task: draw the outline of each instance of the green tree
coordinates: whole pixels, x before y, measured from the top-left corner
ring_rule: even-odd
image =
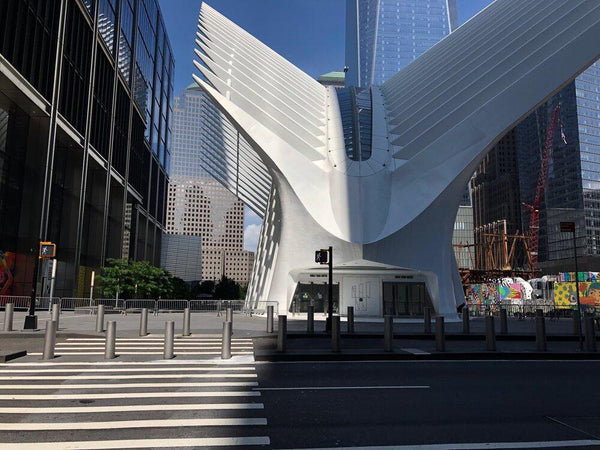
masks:
[[[135,261],[120,259],[107,259],[106,264],[98,281],[100,295],[107,297],[115,297],[118,291],[120,298],[189,298],[189,286],[181,279],[174,277],[163,269],[153,266],[147,261]]]

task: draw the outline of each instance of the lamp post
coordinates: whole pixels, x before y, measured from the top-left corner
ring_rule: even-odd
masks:
[[[326,331],[330,331],[332,322],[333,312],[333,249],[330,245],[328,249],[323,249],[315,251],[315,262],[322,264],[328,264],[328,316],[326,320]]]
[[[568,232],[572,233],[573,247],[574,254],[575,276],[575,288],[577,305],[577,309],[579,313],[580,323],[578,328],[579,330],[579,336],[580,349],[583,350],[583,340],[581,322],[581,310],[579,289],[578,270],[578,264],[576,242],[576,230],[574,221],[568,222],[560,222],[560,232]]]
[[[95,275],[95,271],[92,271],[91,275],[90,288],[90,294],[89,298],[90,304],[89,303],[90,309],[93,305],[93,292]]]
[[[37,282],[39,267],[39,262],[41,258],[39,252],[35,257],[34,270],[33,274],[32,285],[28,315],[25,316],[24,329],[29,329],[33,330],[37,329],[37,317],[35,314]],[[35,248],[30,251],[35,254]]]

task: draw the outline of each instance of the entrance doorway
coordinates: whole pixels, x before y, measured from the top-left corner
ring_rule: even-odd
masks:
[[[424,283],[409,283],[383,282],[383,307],[384,315],[401,316],[423,316],[424,311],[424,307],[431,307],[432,305]]]
[[[296,313],[307,312],[310,305],[315,306],[314,313],[326,312],[328,307],[328,291],[329,285],[325,283],[321,284],[311,283],[304,283],[298,282],[289,310],[289,312]],[[339,283],[333,283],[333,313],[339,313]]]

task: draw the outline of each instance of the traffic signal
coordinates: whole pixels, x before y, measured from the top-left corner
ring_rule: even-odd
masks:
[[[56,255],[56,244],[55,244],[51,242],[40,242],[39,255],[40,258],[46,259],[50,259],[55,257]]]
[[[317,263],[324,264],[328,264],[329,260],[329,253],[327,249],[321,249],[316,251],[315,252],[315,262]]]

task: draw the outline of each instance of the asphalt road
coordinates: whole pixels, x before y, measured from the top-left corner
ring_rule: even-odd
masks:
[[[522,448],[528,446],[600,446],[600,392],[598,388],[600,362],[505,362],[475,361],[453,362],[410,362],[257,363],[259,387],[265,407],[264,415],[267,419],[272,448],[313,448],[355,446],[408,446],[442,444],[441,448],[457,448],[463,443],[496,444],[487,448]],[[480,448],[484,445],[476,445],[462,448]]]

